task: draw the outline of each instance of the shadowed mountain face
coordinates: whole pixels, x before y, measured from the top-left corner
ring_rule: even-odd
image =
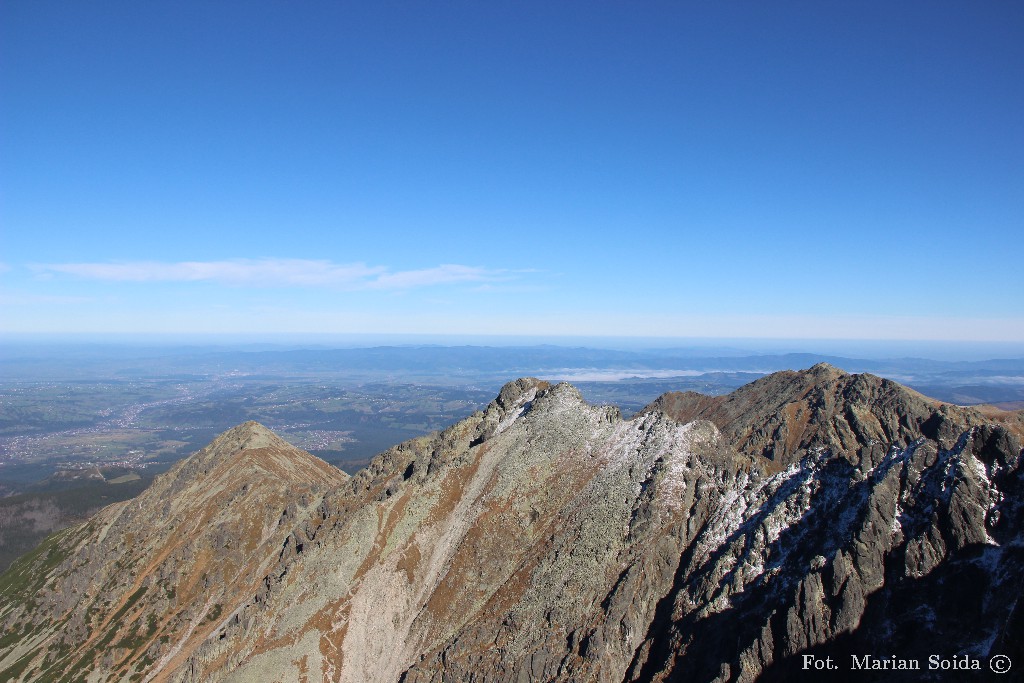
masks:
[[[91,521],[57,534],[0,578],[0,680],[275,681],[733,681],[813,679],[803,668],[805,654],[839,662],[835,680],[900,680],[893,675],[849,670],[851,655],[921,659],[915,680],[941,679],[948,671],[927,672],[929,654],[986,659],[991,654],[1018,655],[1024,624],[1016,602],[1024,577],[1020,422],[932,402],[892,382],[818,365],[808,371],[776,373],[722,398],[668,393],[629,421],[614,408],[588,406],[573,387],[525,379],[508,384],[488,407],[444,431],[393,447],[351,478],[283,442],[255,422],[239,426],[169,472],[136,500],[107,507]]]

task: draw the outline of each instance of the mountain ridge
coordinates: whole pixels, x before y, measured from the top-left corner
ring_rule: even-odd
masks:
[[[877,634],[892,631],[908,653],[917,653],[956,626],[959,649],[981,656],[1015,646],[1024,630],[1013,607],[990,598],[1019,588],[1022,574],[1020,437],[977,412],[939,404],[888,381],[817,365],[805,371],[772,375],[718,399],[664,395],[628,421],[615,408],[588,405],[573,386],[526,378],[507,383],[488,407],[445,429],[389,448],[351,478],[287,444],[254,422],[234,428],[157,480],[148,497],[106,509],[90,522],[58,535],[1,578],[0,620],[15,638],[0,640],[0,672],[12,680],[73,680],[61,666],[104,680],[191,681],[314,680],[415,682],[463,680],[783,680],[799,676],[799,656],[858,648],[875,653]],[[978,597],[969,620],[929,594],[947,595],[939,579],[965,576]],[[931,609],[932,621],[908,623],[906,615]],[[141,541],[137,527],[166,525]]]
[[[663,394],[644,410],[662,410],[680,421],[708,419],[715,423],[741,451],[759,455],[782,465],[789,464],[798,453],[815,448],[827,448],[839,453],[847,453],[856,460],[864,458],[874,462],[885,453],[882,444],[909,443],[921,436],[938,441],[945,448],[951,448],[965,427],[988,423],[992,419],[974,410],[931,399],[893,381],[866,373],[850,374],[821,362],[804,372],[783,371],[761,378],[727,395],[710,397],[691,392]]]
[[[182,646],[198,631],[203,632],[205,616],[219,605],[218,599],[234,584],[249,585],[254,592],[261,578],[244,576],[243,567],[265,563],[266,549],[279,547],[289,535],[279,520],[302,505],[313,492],[345,482],[345,474],[284,442],[263,427],[251,423],[227,431],[207,447],[157,477],[151,487],[134,499],[106,507],[87,523],[63,531],[45,542],[43,563],[17,561],[2,578],[5,598],[20,595],[29,604],[41,602],[51,605],[51,623],[45,623],[29,610],[4,610],[4,622],[31,641],[51,639],[54,653],[66,653],[54,663],[71,670],[87,671],[99,662],[110,671],[132,671],[130,664],[154,664],[144,652],[130,652],[163,637],[180,637]],[[151,610],[145,613],[136,606],[145,594]],[[3,661],[5,667],[19,652],[18,643]],[[173,659],[177,652],[167,651],[162,656]]]

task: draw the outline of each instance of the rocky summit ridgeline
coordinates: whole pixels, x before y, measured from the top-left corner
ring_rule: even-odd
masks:
[[[903,680],[898,672],[871,664],[920,661],[910,680],[950,680],[950,672],[1004,654],[1024,668],[1024,606],[1017,606],[1024,580],[1020,419],[996,420],[973,410],[938,404],[893,382],[818,365],[808,371],[776,373],[723,397],[668,393],[628,421],[614,408],[589,406],[572,386],[524,378],[508,384],[488,407],[442,432],[396,445],[351,478],[290,445],[254,422],[234,428],[166,474],[135,500],[110,506],[87,523],[54,535],[0,578],[0,681],[307,681],[436,683],[454,681],[752,681],[823,680],[816,666],[836,662],[830,680]],[[928,669],[933,654],[948,666]]]

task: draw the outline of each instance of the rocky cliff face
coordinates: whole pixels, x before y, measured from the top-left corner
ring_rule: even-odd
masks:
[[[526,379],[508,384],[488,408],[440,433],[395,446],[351,479],[284,443],[256,424],[241,425],[177,467],[136,500],[108,508],[90,522],[54,537],[1,578],[0,614],[7,634],[0,642],[0,679],[40,680],[234,681],[713,681],[791,680],[805,673],[803,655],[838,658],[859,655],[911,657],[1016,654],[1024,628],[1016,602],[1024,577],[1021,549],[1021,441],[1015,430],[973,411],[938,404],[890,382],[818,365],[807,372],[775,374],[721,399],[670,393],[629,421],[612,408],[588,406],[573,387]]]

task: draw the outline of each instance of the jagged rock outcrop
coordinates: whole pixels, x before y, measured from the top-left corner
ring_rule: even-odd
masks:
[[[231,431],[163,477],[133,503],[107,508],[90,523],[60,534],[1,578],[0,618],[12,636],[0,640],[0,677],[23,681],[47,674],[58,681],[70,664],[94,680],[213,681],[709,681],[791,680],[802,674],[802,655],[845,657],[931,654],[983,656],[1015,653],[1024,631],[1016,604],[1023,580],[1020,434],[974,411],[937,404],[892,382],[818,366],[800,373],[777,373],[721,399],[669,393],[628,421],[615,408],[588,406],[572,386],[525,379],[507,384],[489,407],[444,431],[395,446],[350,479],[251,423]]]

